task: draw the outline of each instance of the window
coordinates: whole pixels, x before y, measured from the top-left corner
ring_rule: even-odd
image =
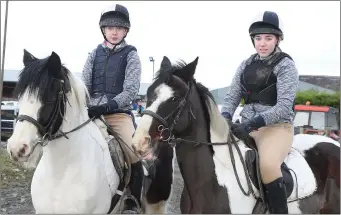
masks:
[[[325,124],[325,113],[323,112],[311,112],[311,120],[310,124],[314,129],[323,130],[324,130],[326,125]]]
[[[338,130],[339,128],[339,127],[337,119],[339,117],[338,114],[329,113],[328,112],[327,117],[328,126],[330,126],[331,130]]]
[[[308,125],[309,119],[309,112],[297,112],[294,119],[294,125],[295,127],[300,126]]]

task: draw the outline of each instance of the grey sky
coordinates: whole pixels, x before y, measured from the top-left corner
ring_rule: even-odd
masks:
[[[103,39],[99,29],[98,23],[102,9],[107,5],[115,3],[120,3],[126,6],[130,12],[132,28],[127,37],[127,42],[137,47],[142,63],[142,82],[150,82],[152,78],[152,64],[148,59],[149,55],[155,57],[155,71],[159,68],[160,62],[164,55],[168,56],[172,61],[182,59],[189,62],[199,55],[199,62],[196,75],[197,80],[212,89],[226,86],[230,84],[232,77],[242,60],[255,53],[248,34],[248,28],[252,20],[260,11],[271,10],[278,13],[284,25],[284,40],[279,47],[294,58],[300,74],[323,75],[340,75],[340,1],[326,2],[304,1],[306,2],[263,1],[250,2],[242,1],[238,2],[226,1],[213,2],[209,1],[195,2],[176,1],[172,2],[121,2],[117,1],[93,2],[88,1],[80,2],[68,2],[64,1],[52,2],[45,1],[29,2],[20,2],[10,1],[5,67],[7,69],[21,69],[23,65],[22,60],[24,47],[37,57],[44,57],[54,51],[60,55],[63,63],[73,72],[81,72],[89,52],[97,46]],[[1,54],[2,52],[5,2],[1,0]]]

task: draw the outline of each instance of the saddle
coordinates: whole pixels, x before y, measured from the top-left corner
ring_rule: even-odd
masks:
[[[258,156],[258,152],[254,139],[250,136],[243,142],[245,142],[247,146],[248,146],[253,150],[248,150],[245,154],[245,160],[247,171],[251,180],[254,186],[258,189],[261,194],[260,196],[263,196],[265,202],[260,198],[257,199],[257,202],[252,213],[265,213],[267,209],[266,199],[266,192],[262,192],[266,189],[262,183],[259,169],[259,165],[258,160],[256,156]],[[289,168],[285,162],[283,162],[281,166],[281,170],[283,178],[284,183],[286,187],[287,194],[287,198],[292,194],[294,186],[294,180],[290,172]]]

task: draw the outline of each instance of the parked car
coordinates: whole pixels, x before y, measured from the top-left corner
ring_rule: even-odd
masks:
[[[17,118],[19,110],[18,103],[15,101],[3,101],[1,105],[1,140],[6,140],[12,135],[16,121],[16,116]]]

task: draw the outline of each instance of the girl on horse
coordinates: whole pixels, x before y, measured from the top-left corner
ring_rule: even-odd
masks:
[[[123,141],[126,145],[131,146],[134,127],[131,111],[131,103],[135,98],[139,90],[141,73],[141,63],[135,47],[127,44],[125,40],[130,28],[130,24],[129,13],[126,7],[117,4],[110,8],[106,9],[102,14],[100,18],[99,25],[101,32],[104,38],[104,42],[98,45],[90,54],[86,62],[83,72],[83,78],[90,95],[89,107],[88,109],[89,117],[99,117],[103,115],[106,121],[119,138],[119,141]],[[131,161],[131,175],[129,185],[131,193],[137,200],[140,203],[143,174],[142,164],[131,150],[127,147],[124,149],[129,156]],[[138,213],[140,206],[136,205],[134,200],[128,198],[125,202],[124,213]]]
[[[256,51],[257,52],[242,62],[234,76],[228,91],[224,99],[223,106],[221,112],[228,122],[234,135],[238,138],[244,140],[250,135],[255,141],[259,155],[260,172],[265,191],[270,213],[288,213],[286,192],[281,171],[281,165],[291,149],[294,134],[293,131],[293,120],[294,114],[293,107],[299,80],[298,72],[294,62],[290,56],[282,51],[279,47],[280,42],[284,37],[279,17],[275,12],[265,11],[259,15],[249,28],[249,34]],[[242,117],[242,123],[236,124],[232,124],[232,117],[242,98],[245,100],[245,106],[240,114]]]

